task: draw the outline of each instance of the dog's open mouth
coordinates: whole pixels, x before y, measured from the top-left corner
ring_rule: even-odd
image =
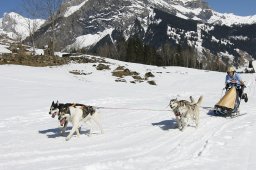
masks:
[[[62,118],[60,121],[60,125],[63,126],[65,125],[66,119],[67,118]]]
[[[56,116],[57,112],[55,112],[52,114],[52,118],[54,118]]]

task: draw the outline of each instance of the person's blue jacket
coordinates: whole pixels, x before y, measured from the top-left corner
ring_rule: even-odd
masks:
[[[235,83],[238,85],[243,85],[243,83],[241,79],[239,74],[235,73],[233,74],[235,75],[231,76],[228,74],[226,76],[226,80],[225,83],[227,84],[236,82]]]

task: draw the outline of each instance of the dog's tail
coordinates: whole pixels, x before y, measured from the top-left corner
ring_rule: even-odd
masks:
[[[203,100],[203,96],[200,96],[196,104],[196,105],[200,106]]]

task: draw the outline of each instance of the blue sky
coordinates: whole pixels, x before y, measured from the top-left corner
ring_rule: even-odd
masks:
[[[256,0],[205,0],[209,3],[210,7],[219,12],[224,12],[233,13],[237,15],[243,15],[241,16],[252,15],[256,15]],[[0,18],[2,17],[4,12],[8,12],[15,11],[21,14],[22,14],[22,10],[21,5],[23,0],[0,0]]]
[[[229,13],[233,13],[237,15],[245,16],[252,15],[256,15],[256,0],[206,0],[211,8],[216,10],[214,11],[216,11],[224,13],[224,12]]]
[[[2,18],[3,14],[3,13],[7,12],[11,12],[15,11],[19,13],[21,13],[21,5],[23,1],[24,0],[0,0],[0,18]]]

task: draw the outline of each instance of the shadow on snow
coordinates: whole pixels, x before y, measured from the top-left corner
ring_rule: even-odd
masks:
[[[46,134],[48,138],[52,138],[63,137],[67,136],[69,134],[68,130],[69,131],[73,128],[71,127],[67,127],[65,132],[62,134],[61,135],[60,131],[61,133],[60,128],[55,128],[43,130],[39,130],[38,133],[42,134]],[[80,135],[87,134],[89,133],[89,130],[83,131],[82,132],[80,127]]]
[[[157,126],[163,130],[176,129],[177,127],[176,119],[171,119],[173,120],[164,120],[159,122],[153,123],[152,124],[153,126]]]

